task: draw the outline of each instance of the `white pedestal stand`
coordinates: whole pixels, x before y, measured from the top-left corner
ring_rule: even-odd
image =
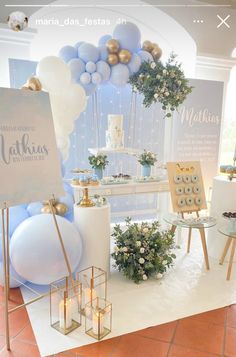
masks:
[[[109,276],[110,270],[110,205],[106,205],[101,207],[80,207],[74,204],[74,220],[77,227],[81,235],[83,242],[83,250],[82,259],[80,264],[79,269],[80,270],[84,269],[90,266],[95,266],[100,268],[106,271]]]
[[[217,227],[228,223],[222,216],[222,212],[236,211],[236,180],[231,181],[225,176],[218,176],[213,179],[213,185],[211,205],[211,209],[210,214],[217,219],[217,226],[212,228],[208,233],[208,250],[209,256],[218,259],[221,257],[227,238],[225,237],[217,231]],[[229,256],[226,256],[225,262],[229,260]]]

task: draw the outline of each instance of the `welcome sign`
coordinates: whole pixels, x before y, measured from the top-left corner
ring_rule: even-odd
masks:
[[[217,174],[218,166],[218,161],[220,141],[222,113],[223,91],[223,82],[203,80],[191,79],[190,83],[194,88],[175,117],[173,123],[172,157],[173,161],[201,161],[204,183],[207,190],[212,184],[213,177]]]
[[[0,88],[0,173],[1,177],[0,188],[0,208],[8,207],[20,204],[45,200],[51,198],[53,194],[57,197],[62,196],[64,192],[61,175],[59,157],[56,142],[49,98],[48,94],[44,92],[37,92],[14,89]]]

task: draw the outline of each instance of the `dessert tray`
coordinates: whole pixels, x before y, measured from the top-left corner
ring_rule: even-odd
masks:
[[[154,182],[158,182],[164,179],[164,177],[158,176],[155,177],[151,176],[149,177],[136,177],[132,180],[134,180],[134,182],[141,183]]]
[[[179,218],[178,221],[180,223],[191,225],[192,225],[207,224],[216,223],[216,219],[214,217],[208,216],[209,217],[205,216],[207,217],[199,217],[183,218]]]

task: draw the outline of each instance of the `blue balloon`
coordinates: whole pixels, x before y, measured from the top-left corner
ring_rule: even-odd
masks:
[[[97,86],[95,84],[91,83],[90,83],[86,85],[83,85],[83,87],[86,93],[86,96],[89,96],[93,94],[96,90]]]
[[[129,70],[127,66],[119,63],[119,64],[113,66],[111,72],[110,81],[113,85],[118,86],[122,86],[126,85],[129,79]]]
[[[77,58],[78,54],[78,53],[77,49],[71,46],[65,46],[61,48],[59,52],[59,57],[66,63],[68,63],[71,59],[76,58]]]
[[[84,85],[86,85],[90,83],[91,81],[91,75],[87,72],[85,72],[81,74],[80,78],[80,82]]]
[[[28,212],[30,216],[33,216],[41,213],[41,209],[43,208],[43,204],[40,202],[33,202],[35,203],[30,203],[27,208],[27,212]]]
[[[65,182],[64,181],[63,185],[65,192],[66,192],[72,195],[73,197],[74,191],[70,184],[69,184]]]
[[[104,35],[100,38],[98,43],[99,45],[99,46],[107,44],[105,43],[112,38],[112,36],[108,34],[107,34],[105,35]]]
[[[128,67],[131,73],[131,74],[136,73],[139,69],[141,65],[141,59],[139,55],[135,53],[133,53],[130,61],[128,64]]]
[[[85,67],[87,72],[92,73],[96,71],[96,64],[94,62],[88,61],[90,62],[87,62]]]
[[[96,72],[95,71],[92,75],[92,83],[95,84],[99,85],[102,81],[102,77],[100,73]]]
[[[27,281],[19,275],[15,270],[11,264],[9,266],[10,284],[10,288],[16,288],[20,286],[21,285]],[[4,286],[4,277],[3,266],[1,263],[0,270],[0,285]]]
[[[100,58],[100,60],[106,61],[108,57],[108,53],[109,54],[106,46],[104,45],[102,45],[98,47]]]
[[[81,75],[81,74],[85,72],[85,65],[83,61],[81,59],[77,58],[78,59],[73,59],[68,62],[69,68],[70,66],[71,73],[71,77],[74,82],[78,81]]]
[[[65,218],[71,222],[75,221],[74,220],[74,212],[72,209],[72,211],[67,213],[64,217]]]
[[[81,45],[78,50],[78,54],[79,58],[80,58],[85,62],[91,61],[96,63],[98,61],[99,57],[99,53],[98,48],[93,45],[88,43],[85,43]]]
[[[78,49],[81,45],[85,43],[84,41],[80,41],[78,42],[73,46],[77,49],[78,51]]]
[[[111,69],[107,62],[103,61],[98,61],[96,65],[97,67],[97,72],[101,74],[103,82],[104,81],[108,81],[110,77],[111,71]]]
[[[129,51],[134,52],[137,48],[139,45],[141,37],[141,34],[139,29],[135,24],[128,22],[126,23],[120,24],[116,26],[113,32],[113,38],[119,41],[120,45],[120,47],[124,49],[128,49]]]
[[[11,236],[19,224],[29,217],[29,212],[28,214],[26,207],[25,209],[25,205],[21,205],[17,206],[14,206],[9,209],[9,235]],[[2,224],[0,221],[0,229],[2,229]]]
[[[140,57],[142,62],[151,62],[153,61],[153,57],[152,56],[149,52],[142,50],[138,52],[138,54]]]

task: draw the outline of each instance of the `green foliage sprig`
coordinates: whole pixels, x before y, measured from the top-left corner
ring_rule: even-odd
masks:
[[[166,64],[164,64],[160,61],[147,62],[143,62],[138,72],[130,76],[129,82],[130,82],[133,91],[143,94],[144,98],[143,103],[145,107],[149,107],[152,103],[160,102],[162,105],[162,109],[166,112],[165,117],[171,117],[173,112],[180,106],[192,91],[193,87],[189,86],[189,81],[185,78],[184,73],[181,67],[181,63],[176,62],[176,55],[172,53]]]
[[[126,226],[123,230],[119,224],[115,226],[112,235],[114,237],[116,246],[112,255],[115,261],[115,266],[128,278],[132,280],[136,283],[146,280],[152,276],[156,276],[156,278],[161,278],[168,268],[173,265],[173,262],[176,256],[172,251],[176,247],[174,241],[173,234],[170,230],[164,231],[160,230],[159,222],[155,221],[152,223],[143,222],[140,224],[132,223],[130,218],[126,218]]]
[[[88,157],[89,162],[92,167],[92,168],[96,169],[97,168],[105,169],[106,166],[109,162],[106,155],[92,155]]]

